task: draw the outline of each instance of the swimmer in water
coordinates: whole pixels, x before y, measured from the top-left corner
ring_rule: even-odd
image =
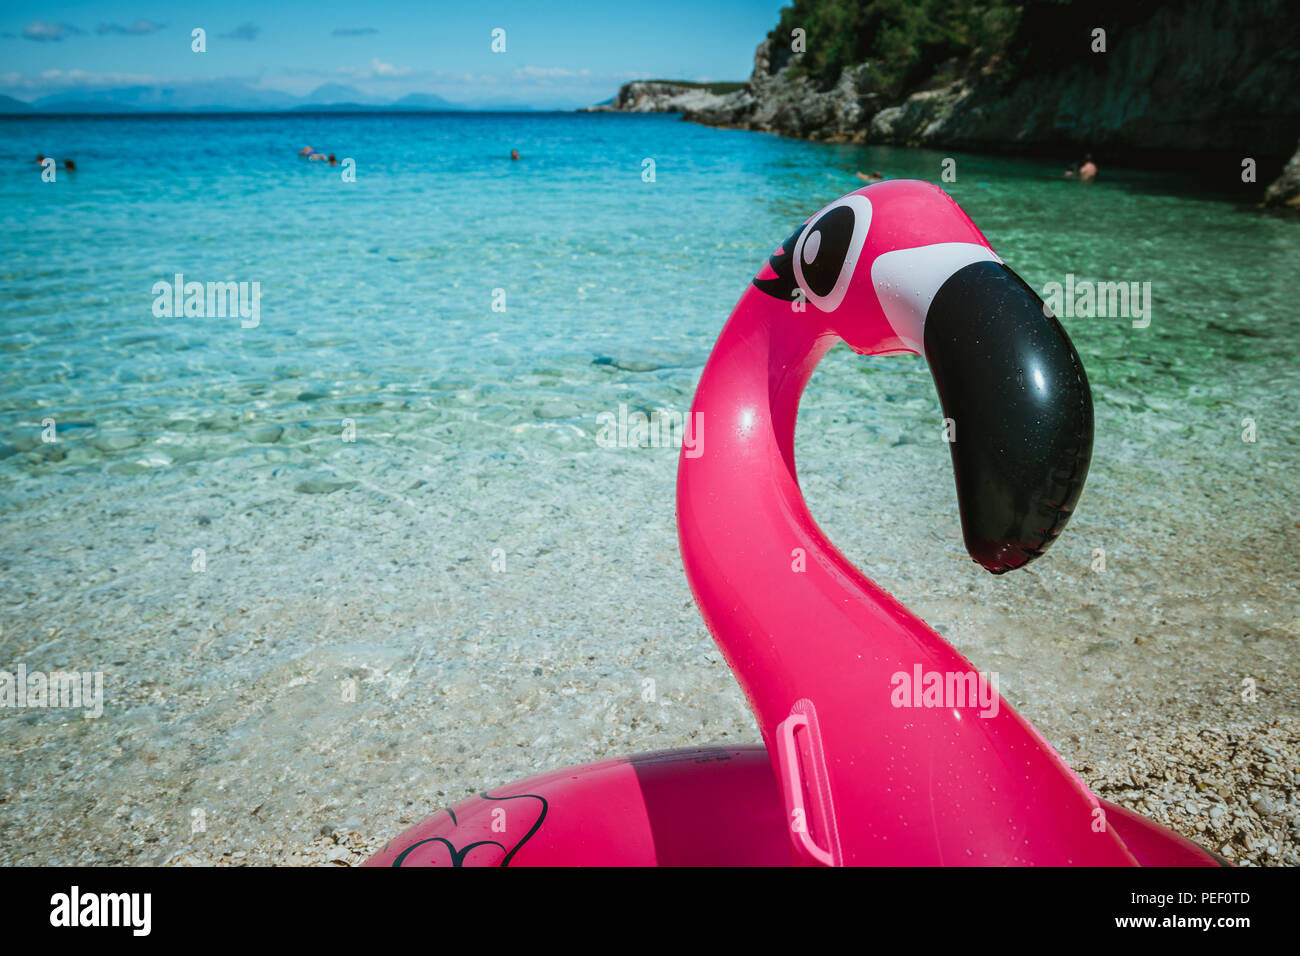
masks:
[[[882,181],[884,177],[880,171],[873,171],[870,173],[857,172],[856,174],[857,178],[869,183],[873,183]]]
[[[332,152],[328,157],[328,165],[333,166],[339,165],[335,156]]]
[[[314,152],[307,156],[308,161],[325,161],[328,159],[324,153]]]
[[[1085,154],[1083,162],[1075,169],[1066,170],[1064,174],[1066,178],[1072,178],[1077,175],[1078,179],[1083,182],[1090,182],[1094,180],[1098,172],[1098,168],[1093,161],[1091,154]]]
[[[304,146],[298,153],[299,156],[307,156],[314,152],[314,148],[310,146]]]
[[[75,161],[68,159],[63,164],[63,168],[70,171],[76,171]],[[37,165],[42,165],[46,162],[47,158],[44,154],[38,154],[36,160]],[[54,162],[56,167],[58,166],[58,161],[50,160]]]
[[[521,158],[517,150],[512,148],[510,157],[512,161],[517,161]]]

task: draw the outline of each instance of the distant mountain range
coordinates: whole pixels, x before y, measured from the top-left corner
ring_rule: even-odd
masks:
[[[393,101],[367,94],[353,87],[339,84],[326,84],[303,96],[256,88],[234,81],[205,81],[173,86],[129,86],[68,91],[39,98],[29,103],[0,93],[0,114],[70,113],[202,112],[247,111],[437,111],[482,109],[493,110],[530,110],[538,107],[500,99],[469,103],[454,103],[434,94],[413,92]]]
[[[33,107],[29,104],[8,96],[0,94],[0,113],[12,114],[15,113],[28,113],[33,112]]]

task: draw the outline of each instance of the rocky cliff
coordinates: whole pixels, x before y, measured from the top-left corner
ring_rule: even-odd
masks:
[[[612,102],[585,108],[583,112],[681,113],[690,114],[715,108],[722,104],[725,97],[698,85],[690,85],[659,81],[635,81],[623,85]]]
[[[1279,176],[1268,188],[1265,195],[1265,205],[1276,208],[1285,208],[1300,211],[1300,145]]]
[[[782,14],[782,23],[757,48],[752,75],[742,89],[726,96],[650,95],[624,87],[617,101],[669,103],[688,120],[711,125],[745,128],[817,140],[1075,156],[1090,150],[1104,161],[1213,164],[1226,175],[1248,157],[1256,159],[1261,177],[1276,175],[1295,149],[1300,132],[1300,102],[1293,94],[1300,81],[1300,14],[1287,0],[1189,0],[1174,2],[1101,0],[1087,5],[1025,4],[1018,25],[998,49],[970,49],[963,60],[949,60],[905,88],[881,82],[882,64],[871,59],[841,68],[831,85],[804,67],[784,31],[801,16],[814,16],[820,0],[804,0]],[[1104,52],[1095,50],[1096,28],[1106,29]]]

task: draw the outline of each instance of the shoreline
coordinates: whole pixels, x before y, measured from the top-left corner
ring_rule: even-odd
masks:
[[[1240,192],[1240,201],[1272,213],[1300,214],[1300,150],[1299,146],[1296,152],[1263,157],[1254,180],[1245,183],[1240,177],[1240,150],[1211,150],[1191,151],[1164,149],[1124,151],[1100,157],[1105,168],[1120,168],[1138,171],[1164,171],[1232,185],[1233,190]],[[1067,166],[1077,159],[1084,147],[1079,144],[1065,148],[1050,145],[946,142],[904,142],[869,139],[840,132],[804,134],[778,129],[756,127],[745,123],[719,121],[689,110],[674,108],[659,110],[585,109],[576,111],[582,113],[631,116],[644,115],[676,116],[682,121],[717,130],[759,133],[820,145],[923,150],[934,152],[950,152],[994,158],[1051,161]],[[1279,201],[1270,201],[1270,194],[1279,194]],[[1227,192],[1227,187],[1219,187],[1215,192]]]

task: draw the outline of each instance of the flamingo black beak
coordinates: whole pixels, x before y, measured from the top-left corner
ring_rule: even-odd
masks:
[[[973,559],[995,575],[1024,566],[1043,553],[1066,525],[1080,495],[1088,471],[1093,443],[1093,410],[1089,385],[1080,358],[1059,322],[1027,284],[1002,262],[985,260],[960,267],[938,288],[926,312],[923,341],[948,427],[965,542]]]

